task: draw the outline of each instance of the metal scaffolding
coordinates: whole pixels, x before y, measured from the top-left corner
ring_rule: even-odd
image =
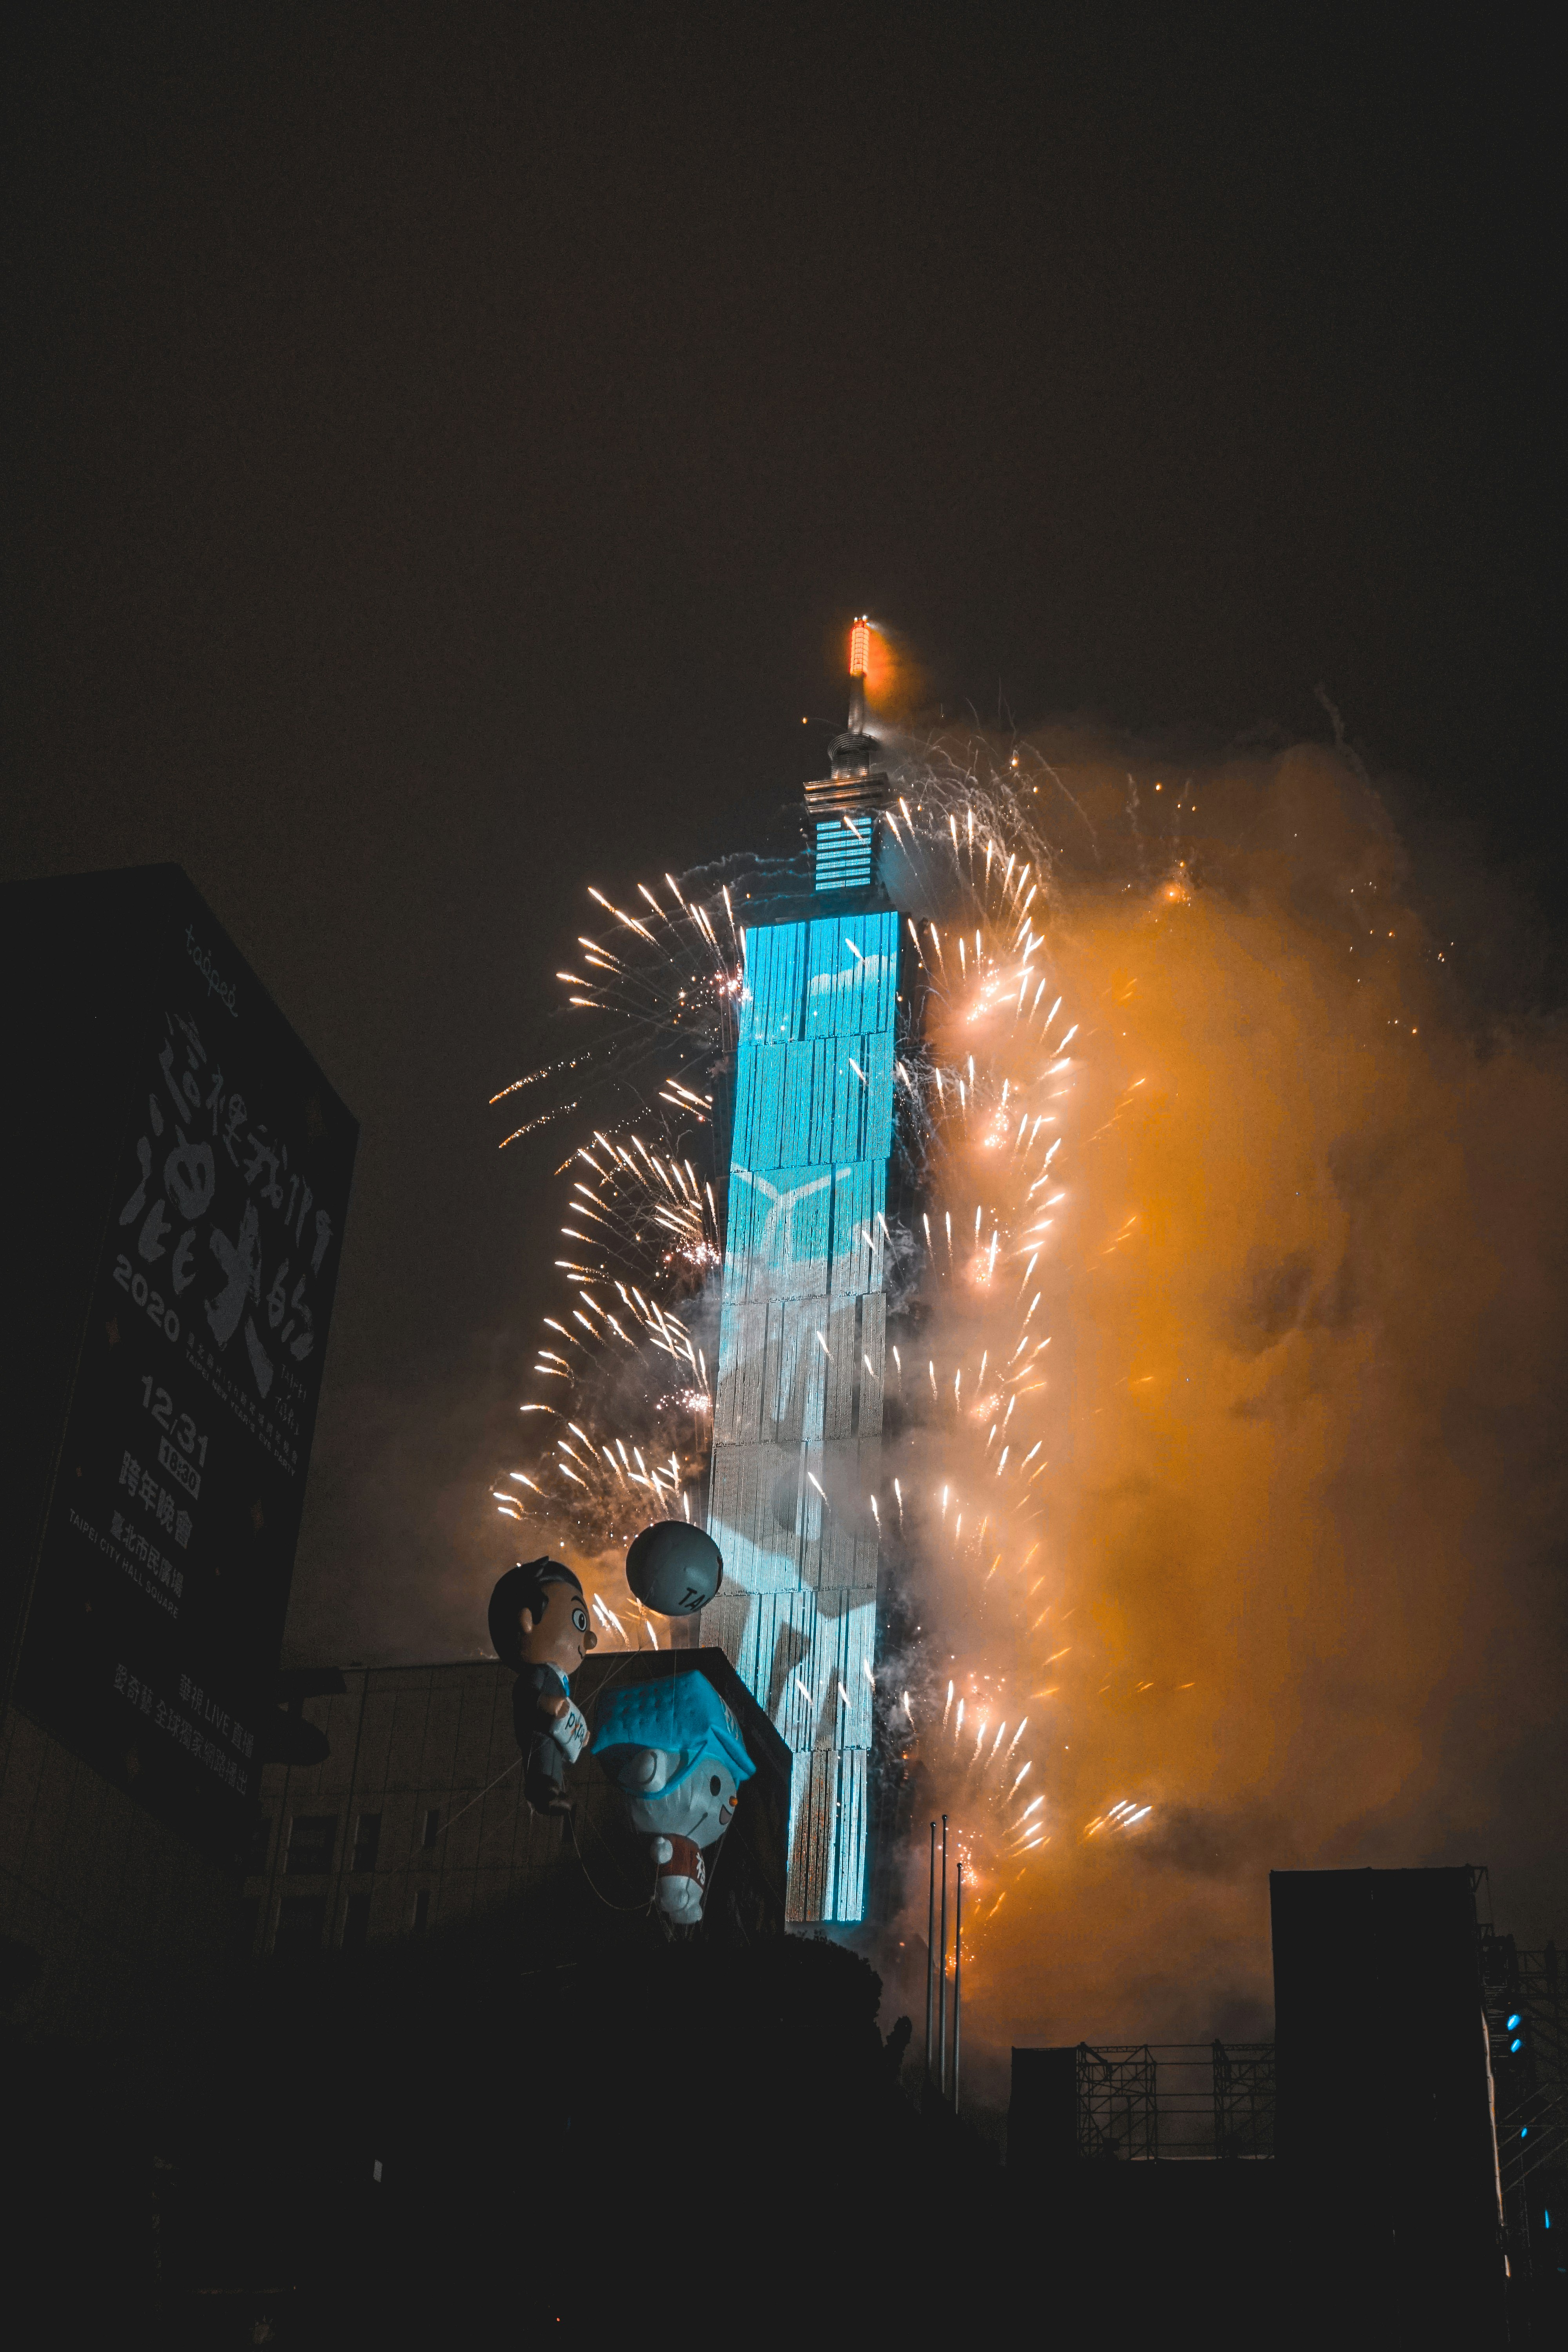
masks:
[[[1494,2095],[1499,2169],[1510,2269],[1515,2275],[1528,2275],[1546,2252],[1538,2242],[1543,2230],[1568,2225],[1568,1962],[1551,1943],[1540,1952],[1521,1951],[1512,1938],[1480,1927],[1481,1972]],[[1554,2225],[1548,2217],[1561,2204],[1561,2218]]]
[[[1270,2158],[1274,2151],[1276,2056],[1272,2045],[1224,2045],[1216,2039],[1212,2046],[1214,2154],[1223,2161]]]
[[[1156,2092],[1157,2066],[1149,2045],[1121,2046],[1100,2050],[1081,2042],[1078,2047],[1077,2087],[1079,2154],[1093,2160],[1145,2161],[1159,2158],[1159,2119]]]
[[[1212,2160],[1243,2161],[1272,2158],[1274,2150],[1275,2053],[1272,2044],[1226,2044],[1212,2043],[1100,2046],[1079,2044],[1077,2050],[1077,2145],[1080,2158],[1101,2161]]]

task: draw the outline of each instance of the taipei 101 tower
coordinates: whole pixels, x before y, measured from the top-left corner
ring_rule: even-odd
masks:
[[[869,1762],[879,1616],[879,1540],[869,1499],[878,1487],[886,1347],[883,1281],[898,1024],[905,1004],[900,979],[900,918],[881,881],[883,813],[892,797],[865,725],[865,678],[872,632],[863,618],[851,633],[849,728],[830,744],[828,776],[805,786],[815,845],[811,897],[757,907],[745,931],[708,1525],[725,1559],[725,1584],[702,1616],[700,1640],[722,1646],[792,1751],[788,1916],[792,1922],[857,1923],[866,1915]]]

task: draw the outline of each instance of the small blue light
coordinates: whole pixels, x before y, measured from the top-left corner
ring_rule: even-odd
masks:
[[[1510,2042],[1510,2053],[1519,2052],[1522,2045],[1521,2037],[1517,2036]]]
[[[1521,2128],[1520,2136],[1521,2139],[1528,2137],[1529,2129],[1528,2126]]]
[[[1543,2209],[1543,2227],[1549,2231],[1552,2225],[1550,2210]]]
[[[1510,2032],[1520,2026],[1521,2021],[1520,2013],[1514,2013],[1507,2019],[1505,2030]]]

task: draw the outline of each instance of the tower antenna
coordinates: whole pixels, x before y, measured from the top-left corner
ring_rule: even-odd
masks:
[[[870,627],[868,615],[857,616],[851,632],[849,659],[850,696],[847,725],[850,732],[858,735],[865,733],[865,679],[869,653]]]

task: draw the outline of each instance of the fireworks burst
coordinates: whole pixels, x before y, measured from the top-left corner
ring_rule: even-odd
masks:
[[[587,895],[607,921],[578,939],[572,965],[556,975],[567,992],[556,1018],[587,1029],[582,1046],[532,1068],[491,1098],[496,1107],[526,1099],[531,1115],[500,1139],[502,1149],[547,1126],[575,1131],[577,1141],[554,1172],[563,1181],[559,1301],[542,1318],[535,1363],[525,1465],[496,1477],[491,1491],[496,1511],[584,1569],[616,1551],[650,1517],[699,1517],[710,1424],[717,1273],[722,1259],[723,1167],[714,1139],[725,1128],[743,964],[735,899],[744,902],[756,870],[738,866],[717,878],[662,877],[662,891],[640,884],[626,907],[591,887]],[[624,1640],[658,1635],[625,1591],[600,1624]]]
[[[962,1622],[947,1628],[965,1647],[983,1628],[989,1673],[916,1635],[900,1666],[918,1699],[905,1698],[910,1737],[906,1745],[964,1832],[965,1873],[984,1902],[976,1929],[1004,1899],[994,1881],[1010,1862],[1026,1868],[1050,1844],[1057,1825],[1031,1750],[1056,1693],[1041,1685],[1064,1622],[1050,1553],[1048,1477],[1060,1425],[1050,1379],[1059,1256],[1076,1212],[1071,1170],[1077,1120],[1079,1016],[1055,982],[1048,944],[1050,854],[1032,803],[1039,774],[1034,762],[971,744],[962,761],[938,747],[901,764],[888,830],[903,870],[892,887],[910,912],[905,924],[923,996],[922,1019],[897,1067],[905,1158],[916,1174],[919,1201],[891,1326],[891,1425],[919,1431],[887,1496],[917,1583],[967,1594]],[[951,1606],[934,1591],[923,1613],[952,1621]]]
[[[1157,1795],[1114,1790],[1097,1808],[1082,1805],[1070,1732],[1091,1696],[1115,1705],[1178,1697],[1194,1685],[1144,1675],[1121,1685],[1102,1682],[1104,1641],[1078,1606],[1085,1584],[1054,1489],[1072,1452],[1073,1328],[1067,1287],[1141,1247],[1144,1216],[1110,1213],[1102,1187],[1086,1181],[1103,1138],[1147,1108],[1144,1074],[1124,1067],[1118,1005],[1075,997],[1069,938],[1081,880],[1058,863],[1052,841],[1071,831],[1078,863],[1091,865],[1096,904],[1113,892],[1152,938],[1194,906],[1200,865],[1194,794],[1161,778],[1126,783],[1125,804],[1106,831],[1104,776],[1086,792],[1030,744],[973,738],[932,740],[897,762],[887,878],[900,907],[923,1000],[897,1067],[902,1153],[916,1181],[908,1232],[890,1235],[889,1408],[879,1525],[895,1538],[908,1602],[902,1652],[885,1660],[905,1689],[899,1753],[921,1766],[930,1803],[963,1823],[966,1878],[976,1895],[974,1956],[984,1958],[985,1927],[1020,1878],[1082,1846],[1139,1836],[1156,1821]]]

